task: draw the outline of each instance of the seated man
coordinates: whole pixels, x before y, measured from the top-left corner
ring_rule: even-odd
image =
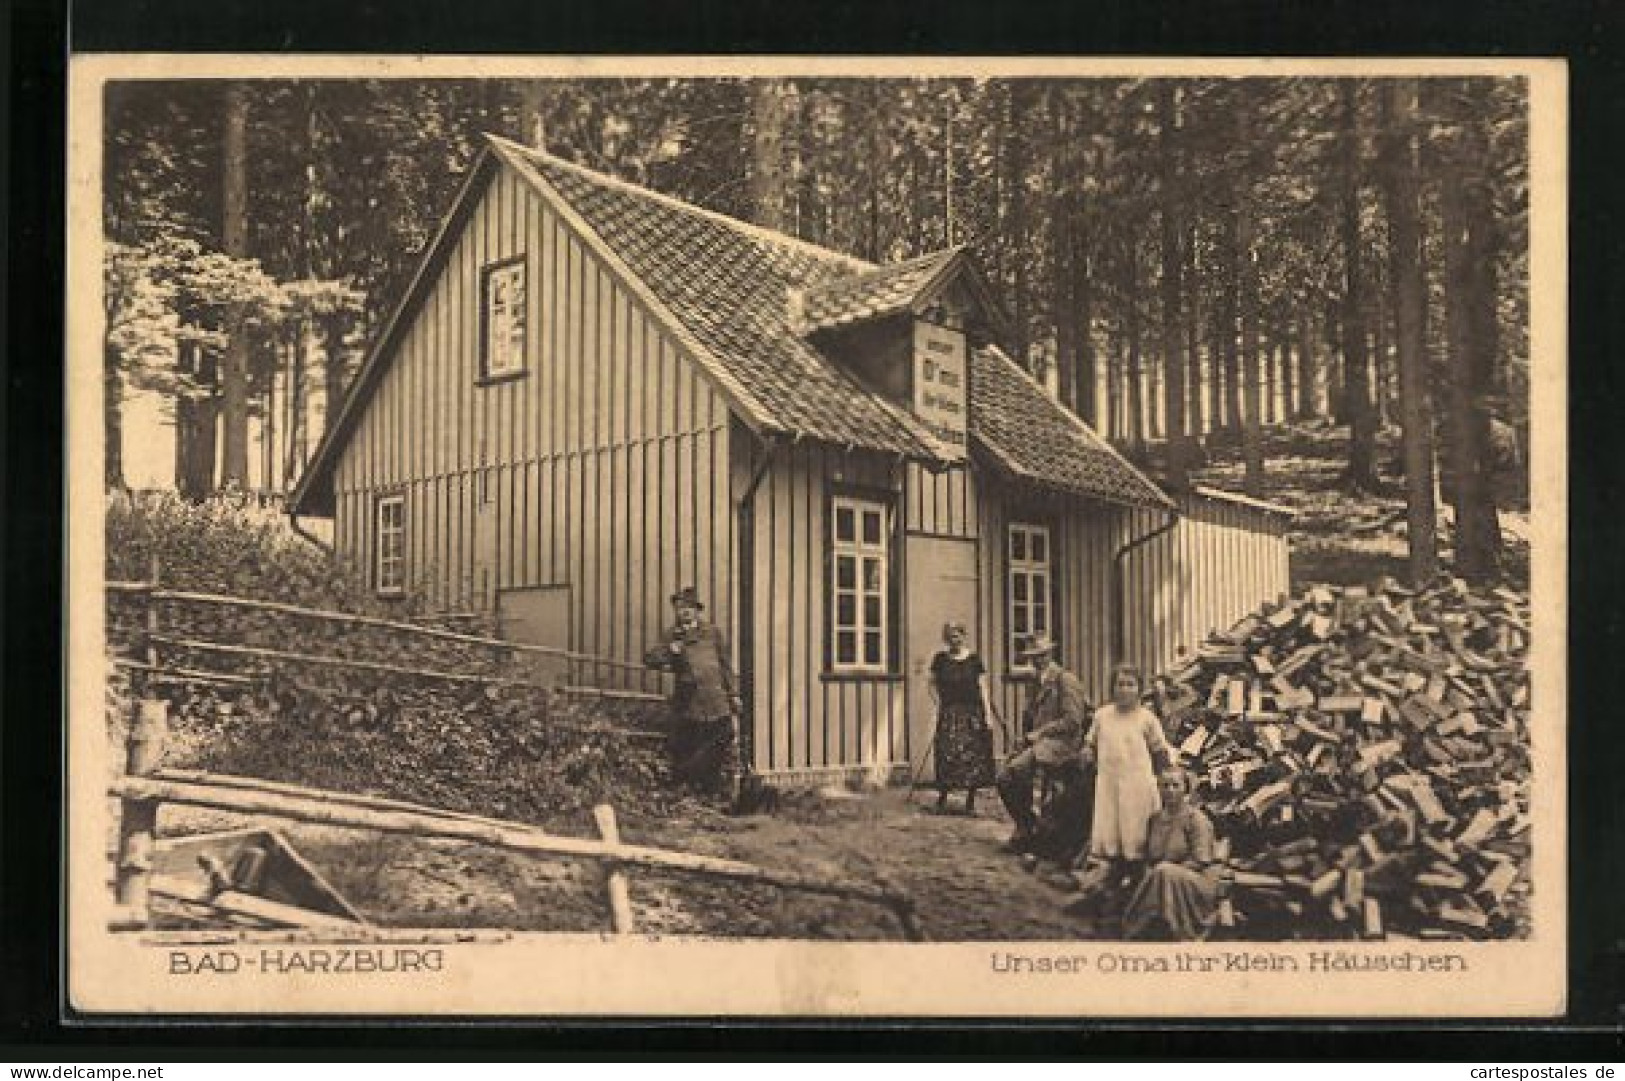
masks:
[[[1032,855],[1069,868],[1089,844],[1094,796],[1094,769],[1079,763],[1047,769],[1051,786],[1039,809],[1035,833],[1027,849]]]
[[[1056,662],[1057,645],[1047,633],[1033,635],[1018,656],[1032,664],[1038,677],[1038,688],[1028,708],[1029,724],[1024,747],[1004,762],[995,781],[1002,800],[1015,823],[1015,831],[1006,845],[1013,851],[1029,851],[1040,826],[1033,806],[1035,782],[1041,768],[1059,776],[1065,771],[1078,771],[1089,706],[1080,681]]]

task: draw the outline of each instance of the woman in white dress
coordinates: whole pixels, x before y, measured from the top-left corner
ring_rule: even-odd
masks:
[[[1095,711],[1091,728],[1085,739],[1084,759],[1096,766],[1095,801],[1090,853],[1095,859],[1111,861],[1120,876],[1134,873],[1146,856],[1148,822],[1161,806],[1157,778],[1173,759],[1158,717],[1140,703],[1144,681],[1135,666],[1119,664],[1112,673],[1113,701]]]

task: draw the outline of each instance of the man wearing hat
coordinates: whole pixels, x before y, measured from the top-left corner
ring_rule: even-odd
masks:
[[[1017,828],[1007,845],[1015,851],[1028,851],[1040,827],[1033,806],[1035,781],[1041,768],[1059,775],[1077,773],[1091,709],[1080,681],[1057,662],[1057,645],[1047,632],[1033,634],[1017,656],[1032,665],[1039,682],[1028,708],[1028,731],[1025,737],[1026,746],[1006,760],[999,771],[995,785]]]
[[[674,777],[732,802],[736,800],[739,775],[737,718],[743,708],[730,664],[728,647],[720,630],[701,617],[704,607],[693,587],[684,587],[670,597],[675,613],[675,624],[666,632],[663,642],[645,653],[646,666],[675,674],[676,680],[671,702],[672,715],[667,747]]]

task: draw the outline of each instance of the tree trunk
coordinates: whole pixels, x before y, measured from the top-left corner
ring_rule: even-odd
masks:
[[[243,309],[239,306],[227,315],[227,343],[222,374],[222,404],[224,427],[223,485],[246,488],[248,477],[248,385],[249,345]],[[222,245],[225,254],[240,259],[247,258],[247,128],[249,101],[247,84],[232,81],[226,91],[222,179],[223,190]]]
[[[122,408],[123,404],[123,379],[119,352],[107,343],[104,348],[104,484],[108,490],[125,491],[127,487],[123,471]]]
[[[1070,117],[1059,94],[1052,93],[1050,101],[1052,122],[1051,173],[1054,179],[1049,210],[1049,245],[1051,254],[1053,315],[1056,338],[1057,387],[1060,403],[1080,416],[1076,351],[1077,347],[1075,246],[1072,237],[1074,202],[1069,187],[1072,182]]]
[[[1124,388],[1126,365],[1126,335],[1116,335],[1113,344],[1113,354],[1109,363],[1107,386],[1107,405],[1108,439],[1116,444],[1123,444],[1126,427],[1123,414]]]
[[[309,427],[308,397],[305,386],[305,373],[308,329],[302,319],[294,324],[292,335],[286,396],[288,400],[288,422],[285,439],[284,473],[293,482],[302,476],[304,461],[299,448],[305,441],[305,433]],[[331,425],[336,421],[338,410],[330,407],[325,412],[325,425]]]
[[[1292,335],[1289,327],[1282,326],[1278,334],[1278,344],[1280,352],[1279,365],[1279,411],[1277,415],[1277,424],[1293,419],[1297,405],[1297,387],[1295,377],[1296,353],[1291,340]]]
[[[1179,243],[1181,228],[1178,216],[1178,194],[1175,187],[1176,163],[1175,130],[1177,123],[1177,102],[1173,85],[1164,80],[1158,84],[1160,206],[1159,210],[1162,271],[1161,347],[1164,369],[1164,404],[1167,438],[1167,478],[1172,488],[1181,489],[1187,485],[1190,458],[1186,417],[1186,362],[1183,353],[1181,262]]]
[[[1315,387],[1317,367],[1314,350],[1315,337],[1311,316],[1307,310],[1300,312],[1298,320],[1297,379],[1297,400],[1295,404],[1295,416],[1301,420],[1307,420],[1315,416],[1316,410]]]
[[[1209,336],[1207,374],[1208,380],[1208,430],[1216,435],[1225,429],[1224,359],[1225,351],[1223,328],[1224,303],[1222,290],[1214,290],[1220,294],[1215,296],[1209,310],[1208,321]]]
[[[1345,268],[1345,288],[1342,313],[1342,336],[1344,359],[1344,408],[1350,428],[1349,459],[1344,481],[1351,491],[1376,491],[1375,456],[1376,419],[1371,396],[1371,374],[1364,322],[1364,276],[1361,260],[1361,240],[1359,214],[1360,170],[1359,150],[1358,85],[1354,80],[1345,80],[1340,84],[1342,136],[1339,168],[1341,191],[1341,234]]]
[[[1069,202],[1069,248],[1074,311],[1072,318],[1075,374],[1073,380],[1076,398],[1075,409],[1080,418],[1092,426],[1096,423],[1098,375],[1093,333],[1095,297],[1090,239],[1088,233],[1089,214],[1084,194],[1078,193]]]
[[[944,134],[942,182],[943,218],[943,247],[954,246],[958,234],[957,223],[958,202],[955,197],[956,182],[955,129],[954,121],[958,98],[957,92],[950,90],[942,95],[944,113],[943,130]]]
[[[1127,432],[1128,444],[1135,454],[1140,454],[1144,445],[1144,420],[1141,341],[1141,320],[1138,301],[1140,285],[1139,274],[1139,254],[1135,240],[1129,239],[1129,259],[1128,351],[1126,376],[1127,418]]]
[[[1240,310],[1242,407],[1241,412],[1245,493],[1257,497],[1263,492],[1263,460],[1261,426],[1262,401],[1261,397],[1258,280],[1256,257],[1253,246],[1252,194],[1247,185],[1247,178],[1243,177],[1234,195],[1234,205],[1237,257],[1240,271],[1237,289]],[[1244,101],[1237,111],[1238,145],[1250,148],[1250,125],[1246,110],[1248,106]]]
[[[1450,453],[1455,523],[1456,569],[1472,582],[1492,581],[1499,575],[1500,533],[1492,483],[1489,398],[1493,383],[1497,348],[1495,246],[1493,212],[1488,185],[1489,155],[1487,133],[1469,82],[1445,91],[1455,136],[1441,193],[1441,214],[1444,231],[1447,335],[1449,342]]]
[[[785,150],[788,92],[782,80],[762,79],[754,85],[752,103],[754,131],[750,193],[753,220],[764,227],[782,231],[788,228],[790,202]],[[871,212],[871,227],[878,233],[878,215]],[[871,158],[871,174],[878,173],[880,163]],[[878,192],[871,192],[871,199],[878,203]]]
[[[1021,123],[1030,105],[1026,80],[1012,80],[1007,91],[1008,112],[1004,130],[1005,165],[1008,175],[1008,218],[1005,231],[1008,245],[1016,255],[1012,267],[1013,317],[1014,347],[1017,361],[1025,370],[1034,371],[1029,351],[1029,301],[1027,214],[1025,187],[1026,160],[1025,156],[1026,142],[1022,136]]]
[[[190,375],[195,389],[178,394],[175,405],[176,446],[175,476],[177,488],[182,497],[192,501],[202,501],[214,492],[219,404],[216,394],[219,367],[216,361],[201,345],[190,343],[182,346],[182,369]]]
[[[1346,365],[1346,351],[1343,333],[1344,321],[1341,298],[1328,297],[1321,327],[1323,339],[1325,361],[1321,369],[1322,415],[1328,416],[1336,425],[1347,425],[1349,420],[1345,387]]]
[[[323,360],[322,376],[325,400],[323,435],[335,424],[349,387],[349,364],[344,341],[347,318],[342,312],[330,312],[318,317],[317,324],[322,338]]]
[[[1202,438],[1205,433],[1202,362],[1200,344],[1200,285],[1197,262],[1197,230],[1193,224],[1188,223],[1181,247],[1182,268],[1181,276],[1186,307],[1185,316],[1185,340],[1187,408],[1187,426],[1190,433],[1192,458],[1196,457],[1195,446],[1203,442]]]
[[[1092,333],[1094,314],[1094,294],[1089,251],[1086,243],[1079,235],[1082,231],[1082,223],[1078,222],[1073,234],[1073,276],[1076,311],[1071,321],[1074,325],[1075,372],[1074,381],[1077,414],[1088,424],[1094,426],[1097,420],[1097,362]]]
[[[1225,429],[1234,435],[1243,425],[1242,395],[1238,330],[1241,303],[1242,271],[1242,254],[1238,230],[1240,222],[1233,213],[1225,222],[1226,274],[1223,305],[1222,332],[1225,387]],[[1232,192],[1232,199],[1237,199],[1237,194]]]
[[[866,236],[863,249],[867,258],[875,262],[882,261],[882,183],[885,171],[886,134],[878,80],[870,80],[867,86],[867,142],[868,150],[866,202]]]
[[[548,81],[537,79],[529,79],[520,81],[517,91],[518,103],[518,120],[516,137],[519,142],[537,149],[545,150],[547,141],[546,114],[547,93]]]
[[[1273,325],[1266,325],[1260,327],[1261,359],[1263,366],[1261,423],[1266,429],[1279,423],[1279,351],[1277,334]]]

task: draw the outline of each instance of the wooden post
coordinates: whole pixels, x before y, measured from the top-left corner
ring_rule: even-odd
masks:
[[[156,833],[159,802],[155,799],[123,798],[120,805],[118,860],[116,871],[116,898],[119,905],[138,917],[147,912],[149,879]],[[138,701],[136,715],[132,723],[126,746],[126,773],[132,776],[149,775],[162,759],[167,727],[167,704],[159,699],[143,698]]]
[[[115,878],[116,901],[122,912],[121,921],[150,924],[149,883],[156,833],[159,802],[153,799],[121,798]],[[137,672],[132,682],[133,710],[126,742],[125,774],[132,776],[148,776],[155,770],[163,758],[167,729],[167,703],[150,695],[148,674],[158,666],[159,601],[149,595],[145,616],[145,655],[147,670]],[[159,587],[160,564],[155,552],[150,561],[149,582],[155,592]]]
[[[635,933],[634,920],[630,901],[627,875],[618,867],[611,866],[606,876],[607,889],[614,932],[620,935]],[[613,807],[607,804],[599,804],[592,810],[602,841],[607,845],[618,846],[620,842],[616,817]]]

